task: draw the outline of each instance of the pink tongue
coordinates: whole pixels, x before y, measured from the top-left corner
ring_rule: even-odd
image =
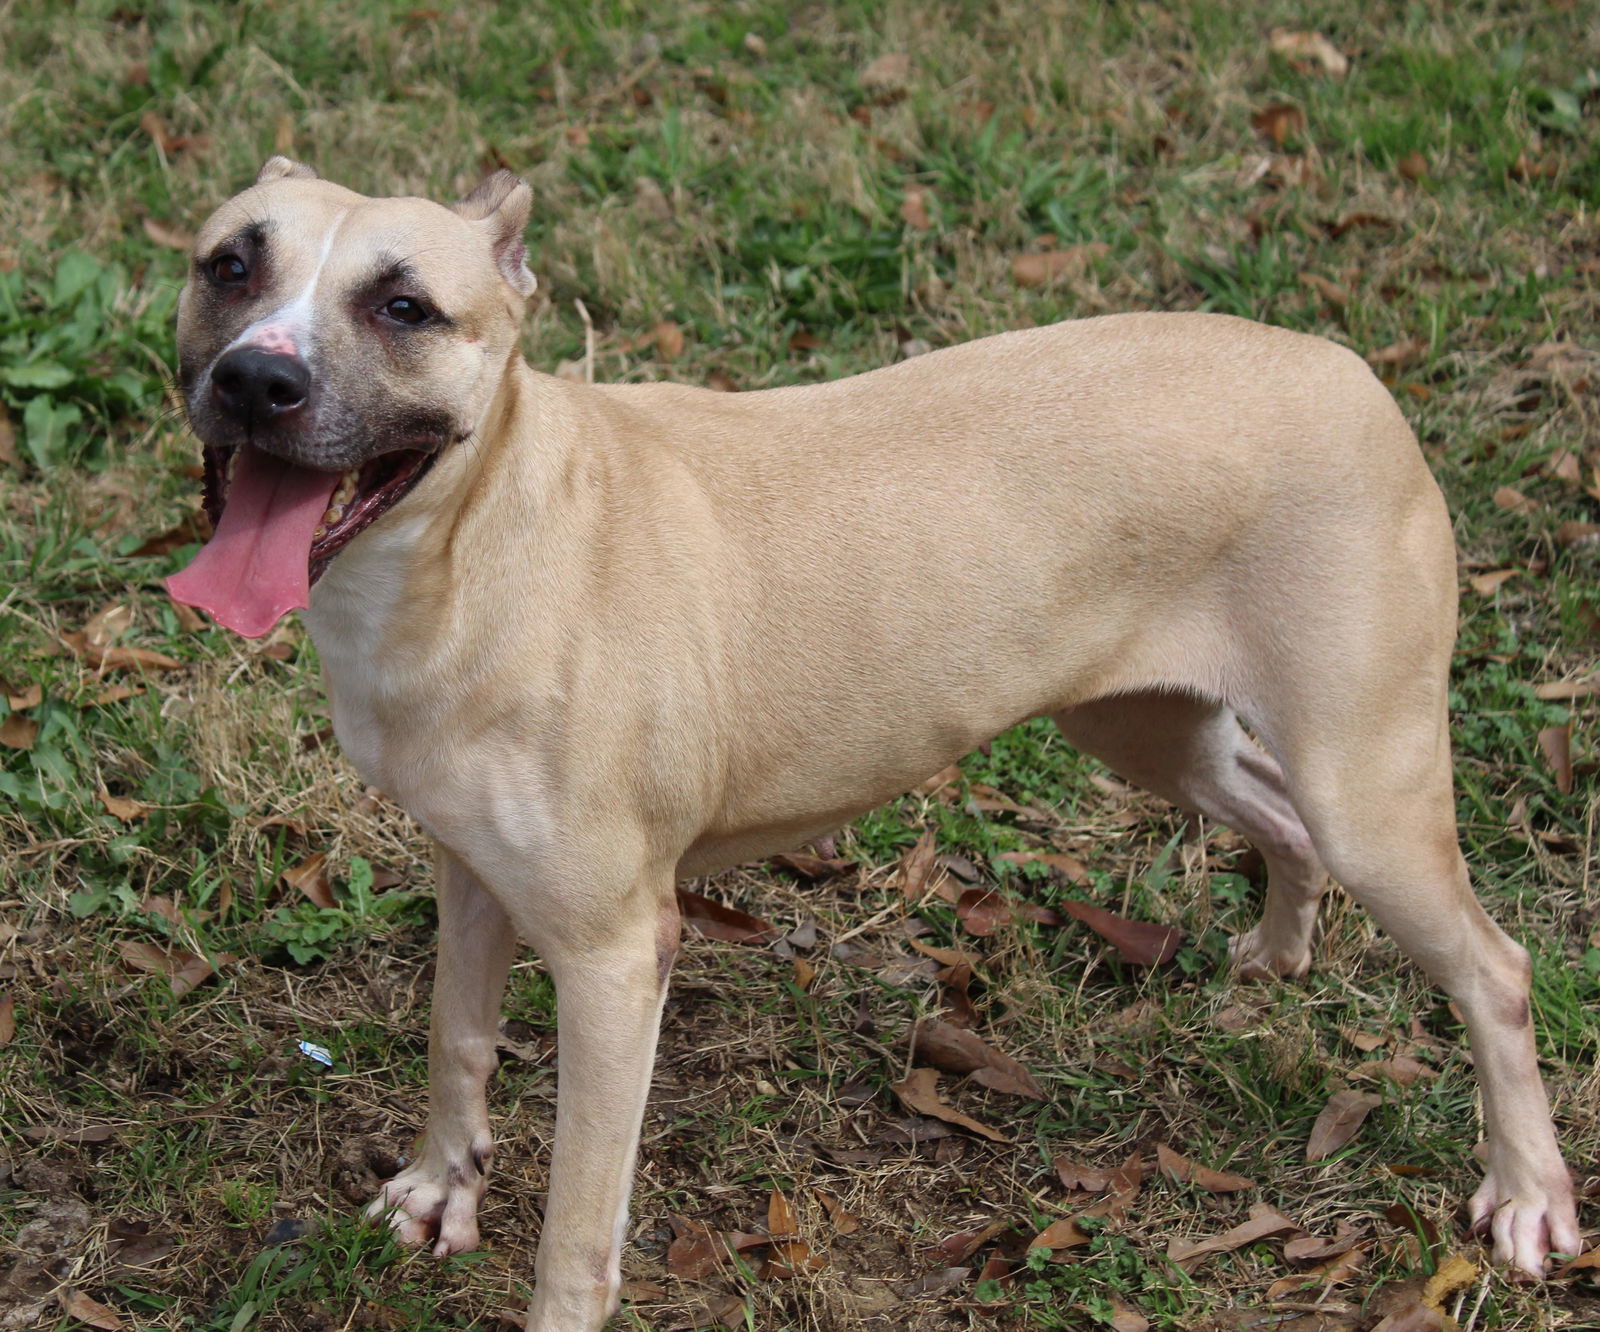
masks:
[[[167,589],[175,600],[206,610],[222,625],[253,639],[267,633],[287,612],[309,605],[309,557],[315,531],[340,479],[340,474],[299,467],[244,444],[228,489],[224,511],[214,534],[187,568],[167,580]]]

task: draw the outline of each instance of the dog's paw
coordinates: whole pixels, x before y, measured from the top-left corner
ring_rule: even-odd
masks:
[[[1560,1178],[1545,1189],[1537,1186],[1516,1192],[1501,1187],[1492,1169],[1470,1203],[1473,1232],[1491,1235],[1495,1262],[1512,1265],[1521,1273],[1536,1280],[1542,1278],[1550,1253],[1579,1254],[1582,1244],[1569,1180],[1563,1167]]]
[[[480,1244],[476,1213],[487,1186],[486,1166],[488,1151],[474,1151],[462,1162],[437,1160],[425,1152],[421,1159],[384,1184],[366,1212],[369,1217],[386,1219],[402,1243],[417,1246],[431,1244],[433,1256],[442,1257],[475,1249]]]
[[[1230,963],[1239,978],[1245,980],[1270,980],[1282,978],[1298,978],[1307,974],[1313,961],[1310,945],[1295,941],[1286,945],[1264,937],[1260,925],[1232,938],[1228,943]]]

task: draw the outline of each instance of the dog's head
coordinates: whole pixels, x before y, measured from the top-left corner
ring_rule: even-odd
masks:
[[[219,207],[197,237],[178,312],[179,381],[191,426],[205,447],[206,503],[221,538],[229,534],[239,553],[198,588],[183,574],[173,593],[198,592],[211,599],[198,601],[227,623],[226,607],[267,564],[301,605],[306,593],[290,587],[292,547],[300,541],[306,589],[343,546],[418,483],[441,452],[469,438],[484,418],[515,350],[524,303],[534,288],[521,241],[532,201],[528,185],[506,171],[497,172],[453,208],[416,198],[369,198],[320,179],[306,166],[276,156],[264,165],[254,185]],[[268,612],[264,604],[234,617],[254,623]]]

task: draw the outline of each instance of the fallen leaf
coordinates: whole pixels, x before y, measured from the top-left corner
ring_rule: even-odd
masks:
[[[33,683],[17,693],[8,693],[7,700],[9,707],[14,711],[31,709],[43,701],[43,687],[37,683]]]
[[[55,1125],[28,1126],[20,1129],[20,1135],[32,1142],[58,1142],[68,1144],[79,1144],[103,1142],[115,1135],[119,1130],[118,1126],[99,1124],[93,1124],[77,1128]]]
[[[1363,211],[1358,211],[1344,215],[1326,227],[1331,238],[1337,239],[1351,231],[1360,228],[1375,228],[1388,229],[1397,226],[1394,220],[1381,214]]]
[[[737,383],[727,372],[719,369],[713,369],[706,375],[706,388],[720,392],[731,393],[739,391]]]
[[[1570,794],[1574,787],[1574,775],[1570,749],[1571,721],[1558,726],[1542,728],[1538,734],[1538,745],[1547,765],[1555,776],[1557,787],[1562,794]]]
[[[1367,1256],[1365,1250],[1358,1247],[1335,1255],[1326,1262],[1314,1268],[1282,1278],[1270,1284],[1265,1293],[1267,1300],[1277,1300],[1308,1287],[1318,1287],[1325,1291],[1333,1286],[1348,1281],[1362,1266]]]
[[[925,231],[931,229],[932,223],[927,207],[928,192],[924,187],[917,185],[907,185],[900,208],[900,216],[907,225],[916,230]]]
[[[286,885],[300,893],[318,907],[327,910],[335,909],[336,903],[332,894],[330,873],[326,863],[326,852],[315,852],[296,865],[282,871],[280,877]]]
[[[932,1273],[902,1287],[902,1292],[908,1300],[921,1296],[940,1293],[967,1280],[971,1276],[972,1268],[963,1266],[956,1266]]]
[[[1256,1187],[1255,1181],[1239,1175],[1215,1170],[1195,1163],[1163,1144],[1157,1144],[1157,1167],[1177,1182],[1191,1182],[1212,1193],[1228,1193]]]
[[[1422,338],[1407,338],[1366,354],[1364,359],[1375,368],[1398,368],[1412,364],[1422,359],[1428,348],[1428,343]]]
[[[0,719],[0,745],[24,751],[32,749],[36,741],[39,730],[38,722],[14,712]]]
[[[1269,44],[1272,51],[1296,64],[1304,72],[1308,72],[1312,64],[1318,65],[1333,78],[1343,78],[1349,71],[1349,59],[1322,33],[1274,28],[1269,35]]]
[[[1018,865],[1037,863],[1045,865],[1051,870],[1052,876],[1073,884],[1081,885],[1089,881],[1088,867],[1077,857],[1067,853],[1050,852],[1022,851],[1004,853],[997,858],[1003,861]]]
[[[919,900],[926,889],[933,866],[935,853],[935,831],[930,826],[922,832],[915,843],[902,858],[899,868],[902,898],[907,901]]]
[[[1308,1139],[1305,1158],[1309,1163],[1323,1160],[1341,1148],[1353,1138],[1372,1109],[1381,1103],[1380,1096],[1348,1090],[1334,1092],[1316,1119]]]
[[[1113,1311],[1110,1322],[1111,1332],[1148,1332],[1150,1324],[1146,1317],[1114,1296],[1109,1296]]]
[[[1553,535],[1556,544],[1564,549],[1576,545],[1588,545],[1600,540],[1600,524],[1574,520],[1568,520],[1558,525]]]
[[[947,1264],[960,1264],[993,1238],[1012,1227],[1010,1220],[1000,1219],[974,1230],[958,1232],[947,1237],[936,1246],[936,1253]]]
[[[1222,1234],[1195,1241],[1178,1239],[1169,1240],[1166,1256],[1190,1273],[1206,1258],[1218,1253],[1232,1252],[1243,1246],[1269,1237],[1296,1232],[1302,1228],[1269,1204],[1258,1202],[1251,1206],[1249,1219]]]
[[[1529,514],[1536,512],[1541,507],[1538,502],[1526,496],[1516,488],[1506,485],[1496,489],[1492,497],[1493,502],[1497,507],[1514,513]]]
[[[15,467],[20,466],[20,459],[16,451],[15,428],[4,408],[0,406],[0,464]]]
[[[1092,1241],[1092,1236],[1085,1232],[1070,1218],[1064,1218],[1053,1222],[1029,1241],[1027,1248],[1047,1248],[1053,1251],[1058,1251],[1085,1245]]]
[[[1410,1086],[1423,1079],[1437,1077],[1439,1073],[1409,1055],[1397,1055],[1391,1058],[1365,1062],[1355,1067],[1350,1076],[1358,1080],[1388,1078],[1403,1086]]]
[[[1020,285],[1026,287],[1044,286],[1064,276],[1076,276],[1087,272],[1094,262],[1111,252],[1109,244],[1104,242],[1086,242],[1059,248],[1015,255],[1010,263],[1013,279]]]
[[[685,333],[676,322],[669,320],[657,322],[652,331],[652,337],[656,351],[663,360],[674,361],[683,354],[686,343]]]
[[[622,1282],[619,1292],[621,1298],[628,1303],[649,1303],[663,1300],[667,1293],[665,1288],[658,1284],[647,1280],[629,1278]],[[525,1321],[523,1314],[518,1313],[513,1323],[519,1326]]]
[[[926,943],[922,940],[914,937],[906,940],[912,948],[946,967],[971,966],[974,960],[971,956],[959,950]]]
[[[782,1192],[775,1188],[769,1192],[767,1219],[767,1231],[769,1236],[775,1239],[792,1237],[799,1235],[799,1229],[792,1205]]]
[[[1450,1332],[1457,1327],[1453,1319],[1419,1302],[1415,1302],[1383,1319],[1373,1328],[1371,1332]]]
[[[823,346],[822,339],[814,333],[802,327],[798,327],[791,334],[787,342],[788,349],[792,352],[816,350]]]
[[[1342,309],[1348,306],[1351,300],[1350,292],[1343,286],[1321,275],[1309,272],[1304,272],[1299,275],[1300,282],[1315,291],[1331,304]]]
[[[175,526],[160,534],[150,537],[131,553],[133,558],[144,558],[168,554],[184,546],[208,539],[211,534],[210,522],[201,511],[194,511]],[[173,603],[175,609],[180,603]]]
[[[145,817],[151,808],[134,799],[112,795],[101,789],[97,794],[99,801],[108,812],[122,822],[130,822]]]
[[[781,933],[775,926],[738,909],[726,906],[679,886],[677,890],[677,903],[683,923],[706,937],[737,943],[762,943]]]
[[[1005,915],[1004,906],[998,893],[991,889],[971,888],[962,892],[956,903],[957,918],[967,932],[977,937],[987,937],[993,934]]]
[[[1403,155],[1396,163],[1396,168],[1401,176],[1407,180],[1414,181],[1427,176],[1430,171],[1428,159],[1420,152],[1414,151]]]
[[[132,623],[132,608],[126,604],[114,603],[104,608],[88,621],[83,631],[87,646],[94,651],[102,652],[124,634]]]
[[[795,1240],[789,1242],[773,1244],[769,1251],[768,1259],[759,1272],[759,1277],[764,1280],[789,1279],[808,1273],[819,1271],[827,1266],[827,1258],[814,1253],[804,1241]]]
[[[1104,1168],[1089,1167],[1071,1161],[1065,1157],[1056,1157],[1053,1162],[1053,1166],[1062,1185],[1069,1191],[1082,1190],[1094,1193],[1102,1193],[1109,1189],[1113,1172]]]
[[[1600,1246],[1596,1246],[1565,1264],[1552,1275],[1556,1277],[1564,1277],[1576,1272],[1587,1270],[1600,1270]]]
[[[1258,133],[1269,139],[1277,146],[1282,147],[1286,140],[1304,130],[1306,125],[1306,118],[1302,109],[1291,103],[1275,103],[1264,107],[1252,114],[1251,123]]]
[[[908,85],[912,67],[911,57],[904,53],[890,53],[878,57],[861,69],[858,79],[864,89],[879,92],[900,92]]]
[[[62,1290],[57,1294],[61,1305],[68,1316],[104,1332],[120,1332],[123,1326],[122,1320],[112,1309],[94,1300],[82,1292],[74,1290]]]
[[[964,1114],[947,1103],[939,1095],[937,1090],[938,1072],[931,1068],[917,1068],[912,1070],[904,1080],[891,1084],[891,1088],[902,1103],[910,1111],[967,1129],[991,1141],[1005,1143],[1010,1141],[1004,1134]]]
[[[912,1058],[947,1072],[962,1074],[971,1073],[977,1081],[992,1089],[1043,1101],[1047,1098],[1029,1071],[1017,1061],[990,1046],[974,1033],[936,1018],[923,1018],[913,1029],[911,1040]]]
[[[0,1046],[6,1045],[15,1037],[15,999],[12,994],[0,994]]]
[[[858,1218],[843,1207],[841,1203],[831,1195],[820,1190],[813,1190],[834,1228],[839,1234],[850,1234],[860,1230],[860,1222]]]
[[[1131,964],[1145,966],[1164,965],[1175,956],[1183,940],[1182,932],[1175,928],[1160,926],[1152,923],[1130,921],[1090,904],[1068,900],[1061,903],[1062,910],[1084,923],[1115,947],[1124,960]]]
[[[1323,1237],[1307,1236],[1290,1240],[1285,1243],[1283,1252],[1285,1260],[1293,1262],[1320,1261],[1336,1257],[1353,1249],[1360,1232],[1346,1221],[1339,1221],[1334,1237]]]
[[[1424,1287],[1421,1299],[1423,1304],[1442,1313],[1444,1302],[1459,1291],[1471,1286],[1478,1281],[1480,1274],[1477,1265],[1459,1253],[1453,1251],[1439,1266],[1433,1275],[1429,1277]]]
[[[144,232],[151,241],[158,245],[186,252],[193,244],[195,237],[193,232],[175,225],[146,215],[142,222]]]
[[[1472,577],[1469,581],[1472,588],[1478,595],[1487,598],[1492,597],[1499,587],[1522,571],[1513,568],[1492,571]]]
[[[847,858],[826,858],[799,852],[777,854],[771,858],[773,862],[791,870],[810,880],[818,881],[836,876],[856,867],[857,861]]]
[[[793,961],[794,985],[803,992],[808,992],[816,977],[816,967],[805,958],[797,957]]]
[[[949,799],[959,789],[963,776],[962,768],[953,764],[939,771],[931,777],[912,788],[915,793],[926,796],[933,796],[943,799]]]

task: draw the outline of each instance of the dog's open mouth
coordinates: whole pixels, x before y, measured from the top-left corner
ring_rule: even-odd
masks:
[[[401,500],[424,476],[438,455],[433,451],[402,449],[381,454],[339,475],[329,501],[313,531],[308,557],[308,583],[315,584],[341,549],[375,520]],[[206,446],[204,450],[204,505],[214,527],[220,526],[241,452],[239,448]]]
[[[234,448],[206,446],[204,457],[204,502],[216,528],[213,536],[189,567],[168,580],[168,590],[177,600],[206,609],[223,625],[251,638],[266,634],[286,612],[309,605],[310,588],[345,545],[400,500],[428,473],[437,453],[407,448],[381,454],[342,474],[303,467],[247,444]]]

